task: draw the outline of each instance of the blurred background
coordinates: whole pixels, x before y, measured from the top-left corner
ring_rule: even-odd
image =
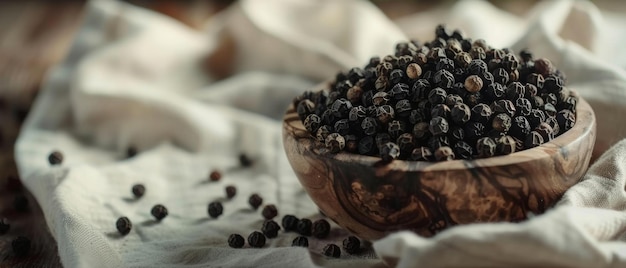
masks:
[[[16,258],[11,254],[10,243],[13,237],[6,235],[0,237],[0,267],[60,267],[56,245],[49,233],[41,212],[36,203],[25,189],[20,185],[13,157],[14,142],[36,96],[47,70],[65,56],[77,28],[81,22],[85,1],[0,1],[0,218],[4,216],[12,218],[12,231],[30,236],[33,240],[33,246],[30,256],[22,258]],[[127,0],[127,2],[160,12],[196,29],[202,29],[208,19],[235,2],[234,0],[190,0],[176,1]],[[391,20],[400,20],[405,16],[419,12],[425,12],[444,9],[455,4],[453,0],[437,1],[433,0],[411,1],[389,0],[372,0]],[[515,15],[524,16],[538,0],[521,1],[490,0],[492,4]],[[626,13],[626,5],[624,1],[604,0],[595,0],[594,3],[603,11],[613,13]],[[14,208],[14,200],[23,196],[29,200],[29,212],[17,212]],[[227,60],[218,56],[211,65],[216,66],[225,66],[220,63]],[[214,72],[228,75],[228,71],[217,68]]]

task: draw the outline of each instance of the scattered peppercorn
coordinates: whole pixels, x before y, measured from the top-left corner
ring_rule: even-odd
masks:
[[[263,217],[267,220],[270,220],[277,216],[278,212],[278,211],[275,205],[269,204],[271,205],[267,205],[263,208],[262,213]]]
[[[297,236],[292,242],[292,247],[309,247],[308,238],[304,236]]]
[[[262,204],[263,200],[257,193],[253,194],[249,197],[248,202],[251,206],[252,208],[256,210]]]
[[[339,258],[341,254],[341,250],[340,249],[337,245],[333,244],[328,244],[324,247],[323,252],[323,254],[326,256],[335,258]]]
[[[274,238],[277,236],[279,229],[280,231],[280,226],[275,221],[271,220],[268,220],[264,222],[262,227],[261,230],[266,237],[269,238]]]
[[[312,224],[311,220],[305,218],[299,220],[296,228],[298,233],[305,236],[310,236],[312,232]]]
[[[131,230],[132,228],[132,224],[130,220],[126,217],[120,217],[116,222],[116,227],[119,233],[123,235],[127,235]]]
[[[228,245],[233,248],[241,248],[244,246],[245,242],[244,238],[241,235],[237,234],[231,234],[228,239]]]
[[[156,220],[160,221],[165,218],[168,214],[168,211],[166,207],[160,204],[158,204],[154,206],[153,207],[151,210],[151,215],[153,215],[154,216]]]
[[[286,232],[291,231],[297,230],[297,226],[299,221],[299,219],[293,215],[285,215],[282,220],[282,225],[284,229]]]
[[[254,162],[247,154],[243,153],[242,152],[239,156],[239,161],[241,166],[245,167],[249,167],[253,165],[254,163]],[[310,131],[313,133],[316,131]]]
[[[9,230],[11,226],[6,218],[0,218],[0,235],[2,235],[6,234]]]
[[[229,185],[225,187],[225,189],[226,195],[228,199],[232,199],[236,194],[237,193],[237,189],[236,187],[232,185]]]
[[[210,172],[209,177],[210,181],[214,181],[215,182],[220,180],[222,176],[221,172],[218,171],[218,170],[214,170]]]
[[[265,245],[266,241],[266,239],[264,235],[261,232],[255,231],[248,236],[248,244],[252,247],[257,248],[261,248]]]
[[[18,236],[17,238],[12,241],[12,248],[15,255],[18,256],[22,257],[27,255],[30,250],[31,246],[31,240],[26,237],[22,236]]]
[[[133,194],[136,198],[138,198],[142,197],[145,193],[145,186],[142,184],[137,184],[133,185],[131,190]]]
[[[211,202],[208,206],[208,213],[211,218],[216,218],[223,214],[223,207],[221,203],[222,202],[216,201],[215,202]]]
[[[324,219],[316,220],[313,224],[312,231],[312,235],[315,237],[320,239],[328,236],[330,232],[330,225],[328,221]]]
[[[346,252],[350,254],[356,254],[360,252],[360,248],[361,244],[360,240],[357,237],[353,236],[349,236],[343,240],[343,247]]]
[[[62,163],[64,158],[63,154],[61,152],[57,151],[53,151],[48,157],[48,160],[51,165],[58,165]]]

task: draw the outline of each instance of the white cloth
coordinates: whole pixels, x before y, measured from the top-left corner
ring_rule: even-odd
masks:
[[[251,267],[380,266],[382,261],[369,252],[355,257],[344,253],[339,261],[320,257],[319,253],[327,242],[340,243],[348,234],[333,224],[332,236],[324,240],[310,239],[310,250],[289,247],[296,233],[281,234],[263,249],[230,249],[226,242],[229,233],[240,233],[245,237],[262,223],[260,212],[248,209],[247,197],[255,191],[264,198],[264,204],[277,204],[280,219],[286,213],[315,219],[322,218],[297,181],[285,157],[281,140],[281,115],[293,96],[342,69],[363,65],[373,55],[386,55],[407,35],[425,40],[437,22],[445,22],[499,46],[511,45],[515,50],[528,45],[539,56],[548,56],[569,76],[569,83],[591,102],[599,119],[597,140],[610,145],[625,135],[625,127],[615,114],[625,111],[626,77],[622,69],[603,61],[625,59],[624,54],[612,55],[603,52],[617,47],[616,39],[618,28],[604,24],[600,13],[588,2],[559,1],[542,3],[526,18],[517,18],[480,1],[462,1],[450,10],[414,15],[393,23],[366,1],[242,0],[209,22],[206,32],[198,32],[161,15],[116,1],[92,1],[87,5],[85,17],[66,59],[50,72],[16,144],[16,158],[22,180],[41,205],[49,228],[57,242],[64,267]],[[626,266],[624,242],[626,224],[624,186],[624,143],[607,153],[591,170],[583,182],[575,186],[561,202],[559,208],[521,224],[487,224],[456,227],[428,240],[404,232],[373,243],[377,255],[401,266],[522,266],[532,264],[584,267],[597,264],[609,267]],[[231,38],[235,43],[234,75],[217,83],[203,74],[200,61],[226,38]],[[134,224],[130,234],[121,238],[114,227],[116,218],[127,215]],[[222,199],[225,213],[217,221],[207,218],[207,203]],[[171,215],[156,224],[148,211],[156,203],[165,204]],[[237,169],[239,152],[245,152],[257,161],[251,169]],[[62,166],[49,166],[46,155],[58,149],[66,156]],[[137,201],[131,198],[130,187],[136,183],[146,184],[146,195]],[[233,201],[223,200],[225,185],[236,185],[239,191]],[[223,171],[222,181],[206,183],[208,173],[215,168]],[[124,152],[131,144],[141,151],[135,158],[125,159]]]

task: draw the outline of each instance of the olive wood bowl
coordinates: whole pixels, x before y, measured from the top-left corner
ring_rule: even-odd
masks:
[[[380,158],[343,152],[332,154],[311,135],[306,131],[293,105],[289,106],[283,121],[283,140],[287,157],[302,186],[324,214],[344,228],[363,239],[375,240],[397,230],[410,230],[422,236],[431,236],[444,229],[455,225],[485,222],[515,222],[524,220],[529,213],[540,214],[555,204],[567,189],[579,181],[588,167],[596,136],[596,123],[594,113],[588,103],[580,98],[577,107],[575,124],[573,128],[541,146],[507,155],[475,160],[455,160],[443,162],[428,162],[396,160],[384,166],[376,165]],[[317,90],[327,90],[329,82],[317,85]]]

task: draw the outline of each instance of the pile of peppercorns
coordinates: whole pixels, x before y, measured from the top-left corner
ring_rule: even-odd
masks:
[[[438,161],[483,158],[507,154],[541,145],[572,128],[576,119],[577,95],[566,88],[564,75],[546,59],[534,59],[528,50],[521,51],[518,59],[509,48],[497,49],[490,46],[482,39],[472,40],[464,37],[460,31],[451,32],[441,24],[435,30],[436,38],[430,42],[422,44],[416,41],[405,42],[397,44],[394,55],[371,58],[364,68],[355,68],[337,74],[329,89],[316,92],[306,92],[294,100],[297,112],[304,126],[317,142],[333,153],[342,151],[380,157],[385,164],[395,159],[419,161]]]

